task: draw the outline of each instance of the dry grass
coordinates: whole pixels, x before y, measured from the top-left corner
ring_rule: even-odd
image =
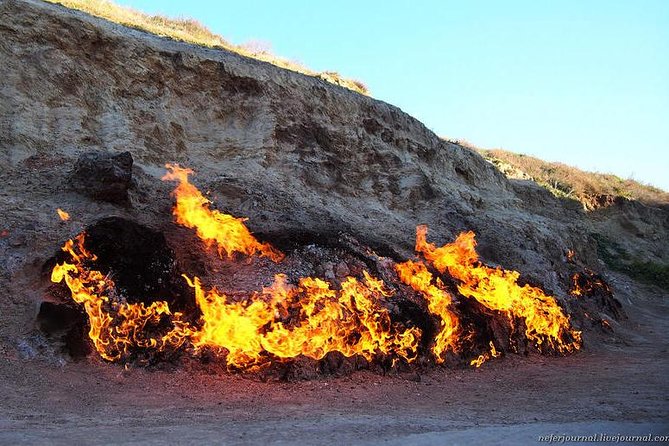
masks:
[[[133,9],[120,6],[108,0],[45,0],[49,2],[60,4],[69,8],[79,10],[95,16],[100,17],[119,24],[177,40],[204,46],[229,50],[245,56],[268,62],[280,67],[322,79],[365,95],[369,94],[365,85],[360,81],[343,78],[337,72],[314,72],[296,62],[276,56],[265,50],[254,50],[245,46],[235,45],[228,42],[221,36],[213,33],[207,28],[196,20],[187,18],[171,18],[159,15],[149,15]]]
[[[631,179],[624,179],[614,175],[589,172],[561,163],[547,162],[531,156],[514,153],[498,149],[488,150],[475,147],[463,141],[451,141],[476,151],[494,164],[509,177],[531,179],[545,187],[558,197],[569,198],[580,201],[586,209],[591,210],[607,204],[617,197],[622,197],[632,200],[636,200],[653,205],[669,206],[669,193],[655,187],[641,183]]]

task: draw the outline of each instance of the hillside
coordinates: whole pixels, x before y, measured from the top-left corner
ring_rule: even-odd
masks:
[[[499,149],[483,149],[461,141],[450,141],[480,154],[493,165],[521,190],[526,189],[526,182],[535,183],[548,191],[566,206],[569,201],[578,202],[585,212],[584,217],[591,224],[590,233],[596,245],[598,258],[611,270],[624,273],[637,280],[669,290],[669,251],[665,242],[665,231],[669,230],[669,192],[629,179],[623,179],[614,175],[583,171],[563,163],[547,162],[535,157]]]
[[[669,206],[669,193],[658,188],[630,179],[623,179],[615,175],[587,172],[563,163],[555,162],[547,162],[535,157],[499,149],[483,149],[470,146],[497,167],[509,178],[522,179],[531,179],[547,189],[557,197],[561,197],[578,200],[586,210],[592,210],[609,205],[618,199],[636,200],[651,206]]]
[[[126,7],[120,6],[109,0],[45,0],[61,5],[112,21],[112,22],[176,40],[214,48],[220,48],[235,52],[241,55],[264,61],[283,68],[319,78],[362,94],[369,94],[366,86],[361,81],[344,78],[334,71],[316,72],[297,62],[280,57],[263,48],[256,48],[252,45],[236,45],[229,42],[221,36],[214,33],[196,20],[187,18],[172,18],[160,15],[151,15]]]
[[[658,265],[662,272],[669,260],[666,236],[669,230],[666,211],[635,200],[624,200],[588,213],[529,183],[508,178],[468,147],[440,139],[419,122],[392,105],[343,89],[324,80],[265,64],[225,49],[196,46],[140,31],[48,3],[16,0],[2,3],[3,59],[7,61],[0,69],[5,84],[0,93],[0,112],[6,117],[0,142],[6,179],[4,216],[9,226],[24,227],[28,219],[38,232],[23,249],[47,259],[55,241],[64,238],[67,229],[50,215],[26,215],[27,210],[11,206],[17,199],[40,208],[68,208],[79,221],[90,223],[103,211],[161,227],[170,197],[159,180],[166,162],[177,162],[195,169],[202,186],[213,192],[231,213],[249,218],[252,231],[283,244],[293,238],[304,242],[348,233],[381,252],[404,258],[413,252],[416,225],[428,224],[441,240],[452,240],[460,231],[476,231],[479,251],[486,261],[520,271],[527,279],[565,296],[570,286],[569,267],[564,261],[567,251],[574,251],[581,264],[600,271],[605,259],[609,268],[624,263]],[[134,163],[129,207],[100,204],[68,187],[68,177],[78,157],[99,152],[129,151]],[[583,187],[583,194],[601,195],[602,190]]]
[[[531,181],[546,189],[557,198],[576,201],[582,205],[592,225],[592,236],[596,243],[598,256],[608,268],[624,273],[637,280],[669,290],[669,256],[664,239],[665,232],[669,227],[669,192],[629,179],[623,179],[614,175],[583,171],[563,163],[547,162],[535,157],[498,149],[482,149],[466,143],[460,143],[480,154],[512,181]]]

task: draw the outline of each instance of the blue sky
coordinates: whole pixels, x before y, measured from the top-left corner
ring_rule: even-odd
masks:
[[[349,1],[271,1],[121,0],[116,2],[147,12],[195,18],[231,42],[241,44],[251,40],[269,41],[275,54],[298,61],[315,70],[331,70],[365,82],[374,97],[393,104],[421,120],[438,135],[467,140],[484,148],[501,148],[637,180],[669,190],[669,0],[597,1],[593,0],[531,1]]]

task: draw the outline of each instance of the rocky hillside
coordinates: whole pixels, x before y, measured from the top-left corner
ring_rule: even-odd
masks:
[[[635,279],[669,289],[669,252],[665,237],[669,229],[669,192],[629,179],[625,180],[613,175],[588,172],[560,163],[551,163],[529,156],[501,150],[487,150],[463,144],[482,155],[512,181],[530,180],[542,186],[560,199],[580,202],[585,212],[585,218],[592,224],[592,236],[596,241],[599,258],[611,269],[623,272]]]
[[[320,240],[343,231],[388,255],[411,255],[417,223],[430,225],[430,237],[437,242],[451,241],[463,229],[477,232],[481,256],[489,262],[520,270],[526,279],[543,285],[551,292],[564,296],[570,281],[564,255],[572,249],[580,262],[602,270],[597,236],[614,226],[621,248],[655,246],[667,236],[666,214],[631,202],[614,216],[585,214],[580,205],[562,201],[531,181],[510,181],[497,168],[467,148],[443,140],[396,107],[324,81],[220,49],[207,48],[163,38],[39,0],[0,0],[0,171],[2,175],[0,261],[3,294],[11,297],[0,310],[19,326],[32,319],[44,285],[41,268],[63,242],[87,224],[114,214],[159,228],[170,224],[171,186],[161,182],[165,162],[176,162],[196,170],[193,181],[213,196],[218,206],[227,212],[249,218],[248,225],[259,237],[278,242]],[[101,200],[70,180],[77,159],[83,154],[130,152],[134,161],[127,201]],[[65,208],[73,217],[67,222],[59,221],[55,208]],[[666,246],[653,253],[653,260],[667,262]]]
[[[229,42],[221,36],[212,32],[206,27],[194,19],[182,18],[172,18],[161,15],[151,15],[126,7],[120,6],[109,0],[45,0],[50,2],[59,4],[130,27],[177,40],[213,48],[225,49],[241,55],[268,62],[280,67],[319,78],[364,94],[368,93],[366,86],[359,81],[342,77],[335,71],[316,72],[297,62],[274,55],[265,47],[252,44],[236,45]]]
[[[546,188],[558,197],[580,201],[586,211],[595,210],[608,206],[621,199],[634,200],[652,207],[669,207],[669,193],[655,187],[643,184],[631,179],[624,179],[614,175],[583,171],[565,164],[556,162],[547,162],[534,157],[498,149],[489,150],[475,147],[465,143],[464,145],[477,151],[501,170],[507,177],[517,179],[531,179]]]

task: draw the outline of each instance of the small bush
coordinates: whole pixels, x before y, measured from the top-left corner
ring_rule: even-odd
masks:
[[[625,272],[632,277],[640,281],[658,286],[665,289],[669,289],[669,265],[660,264],[648,261],[642,261],[634,260],[627,268]]]

